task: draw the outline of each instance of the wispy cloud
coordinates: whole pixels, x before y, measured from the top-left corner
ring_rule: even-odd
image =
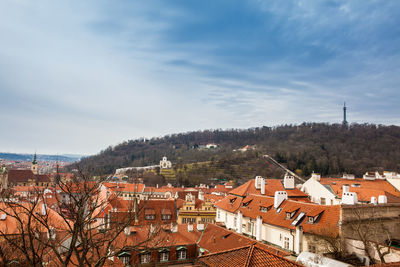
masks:
[[[279,1],[189,1],[46,1],[7,1],[0,2],[0,91],[2,98],[0,117],[4,130],[0,131],[1,148],[8,151],[34,151],[69,153],[93,153],[110,144],[142,136],[157,136],[169,133],[207,128],[232,128],[309,121],[341,121],[341,103],[346,100],[349,105],[349,121],[399,124],[400,108],[397,101],[399,97],[400,41],[400,4],[396,1]]]

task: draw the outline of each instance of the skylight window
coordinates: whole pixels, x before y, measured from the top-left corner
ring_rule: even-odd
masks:
[[[297,226],[297,225],[301,219],[305,216],[305,213],[303,212],[301,212],[291,224],[291,225],[296,226]]]

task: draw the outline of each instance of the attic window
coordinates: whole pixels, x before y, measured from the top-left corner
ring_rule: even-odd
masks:
[[[276,212],[276,213],[280,213],[282,209],[283,208],[278,208]]]
[[[320,215],[319,213],[318,215],[312,216],[308,216],[308,223],[312,224],[316,223]]]
[[[248,201],[243,203],[242,206],[245,207],[246,207],[253,201],[251,200]]]
[[[333,185],[336,185],[336,182],[332,182]]]
[[[298,209],[291,212],[286,212],[286,219],[292,219],[298,210]]]
[[[235,202],[236,198],[236,197],[232,199],[230,199],[230,202],[231,204]]]
[[[358,184],[351,184],[351,187],[360,187],[362,185]]]
[[[263,207],[265,206],[260,206],[259,210],[262,212],[268,212],[271,208],[273,206]]]

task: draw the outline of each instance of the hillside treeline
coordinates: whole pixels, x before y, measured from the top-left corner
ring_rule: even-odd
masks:
[[[208,130],[168,135],[161,138],[153,138],[149,140],[130,140],[113,147],[109,147],[96,155],[82,159],[81,165],[88,168],[98,174],[106,174],[113,173],[116,168],[131,166],[141,166],[157,164],[164,155],[176,165],[188,163],[209,161],[213,163],[221,173],[219,175],[229,175],[236,179],[243,175],[248,176],[258,173],[277,173],[265,170],[272,167],[262,159],[254,160],[264,154],[269,154],[292,170],[306,177],[314,171],[326,175],[336,175],[345,172],[361,176],[366,170],[387,170],[400,171],[400,127],[369,124],[353,124],[346,128],[339,124],[315,123],[304,123],[300,125],[285,125],[274,127],[259,127],[247,129],[217,130]],[[255,145],[256,149],[247,153],[232,151],[247,145]],[[214,143],[220,146],[215,149],[205,149],[201,146],[209,143]],[[241,166],[249,172],[240,172]],[[246,179],[250,177],[240,177]]]

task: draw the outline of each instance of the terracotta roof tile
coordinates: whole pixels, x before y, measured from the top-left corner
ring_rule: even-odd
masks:
[[[198,257],[198,262],[205,266],[235,267],[244,266],[242,267],[252,266],[256,267],[260,266],[280,266],[284,267],[303,266],[297,263],[284,258],[282,256],[276,255],[265,249],[257,244],[252,244],[246,246],[220,252],[204,255]]]
[[[286,191],[288,195],[289,198],[304,198],[308,200],[308,195],[296,188],[292,189],[285,189],[281,180],[279,179],[265,179],[266,184],[265,185],[265,195],[268,196],[274,196],[275,192],[278,191]],[[261,190],[255,188],[255,179],[250,180],[244,184],[230,191],[229,194],[234,195],[240,196],[244,196],[252,194],[257,195],[261,195]]]
[[[371,202],[371,197],[375,197],[378,199],[379,195],[386,195],[388,199],[388,203],[395,203],[400,202],[400,191],[398,190],[386,180],[377,179],[375,180],[367,180],[358,178],[351,180],[340,178],[321,178],[320,183],[324,185],[329,185],[337,196],[341,198],[343,191],[343,185],[349,185],[349,191],[357,193],[358,200],[365,202]]]

